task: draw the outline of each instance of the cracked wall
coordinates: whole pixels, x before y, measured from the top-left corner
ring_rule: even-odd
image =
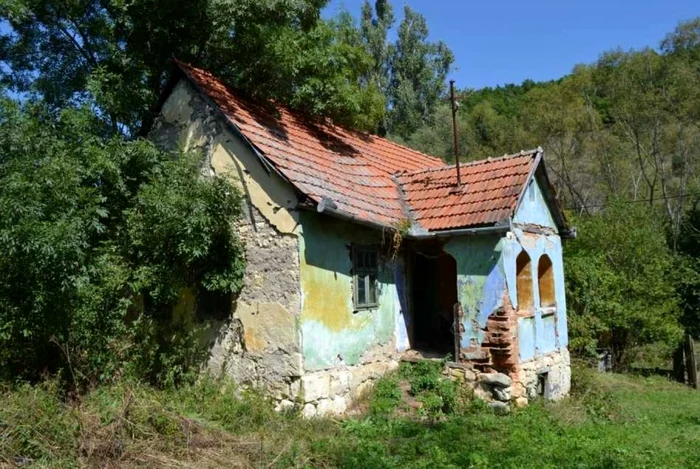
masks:
[[[547,374],[551,388],[546,393],[548,397],[555,398],[568,393],[570,376],[567,346],[568,342],[562,250],[561,241],[555,230],[555,225],[537,182],[533,181],[526,191],[520,208],[514,218],[514,229],[502,237],[496,235],[453,238],[443,248],[456,259],[458,268],[458,298],[463,310],[460,359],[472,365],[477,372],[499,372],[507,374],[513,381],[513,397],[525,399],[530,397],[539,375]],[[518,305],[517,258],[525,251],[531,260],[519,282],[528,281],[530,300],[527,305]],[[549,295],[545,305],[541,304],[538,277],[539,261],[544,258],[551,263]]]
[[[213,342],[207,367],[211,373],[226,373],[238,383],[266,387],[277,399],[293,399],[299,392],[303,369],[300,332],[298,327],[301,305],[299,255],[297,199],[294,191],[275,174],[267,171],[250,148],[226,126],[215,107],[186,81],[180,81],[166,102],[149,136],[160,147],[171,150],[201,152],[204,174],[230,178],[244,196],[244,215],[235,228],[245,245],[246,267],[243,289],[232,305],[232,317],[225,321],[214,322]]]

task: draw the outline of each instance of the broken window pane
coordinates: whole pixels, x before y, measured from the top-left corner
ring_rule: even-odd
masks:
[[[356,275],[357,281],[357,304],[360,306],[368,304],[367,297],[366,284],[366,280],[365,276]]]
[[[376,304],[377,302],[377,295],[376,286],[377,282],[376,279],[376,275],[368,275],[369,287],[369,303]]]

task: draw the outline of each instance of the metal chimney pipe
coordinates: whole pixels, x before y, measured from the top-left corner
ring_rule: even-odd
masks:
[[[459,152],[458,135],[456,118],[457,108],[457,104],[455,99],[454,86],[455,80],[450,80],[450,99],[452,111],[453,140],[454,149],[456,166],[457,184],[457,189],[461,188],[461,180],[460,169]]]

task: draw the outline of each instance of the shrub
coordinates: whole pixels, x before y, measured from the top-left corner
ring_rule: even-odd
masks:
[[[243,248],[231,226],[240,214],[240,195],[231,183],[221,178],[203,178],[201,172],[201,159],[194,155],[172,155],[159,151],[145,140],[102,139],[103,130],[87,110],[65,112],[57,119],[37,107],[22,109],[0,101],[0,235],[3,245],[0,255],[0,378],[37,380],[44,373],[61,373],[74,387],[117,378],[130,370],[156,384],[174,384],[191,378],[201,356],[190,320],[173,321],[173,308],[183,290],[218,292],[231,295],[241,289],[244,266]]]
[[[379,379],[375,385],[370,399],[369,406],[370,414],[376,417],[385,417],[391,414],[401,401],[402,396],[397,377],[393,373]]]
[[[676,261],[666,242],[666,234],[663,224],[643,206],[612,202],[603,213],[576,220],[581,234],[565,246],[564,258],[566,263],[567,305],[572,351],[580,356],[594,356],[597,348],[610,348],[613,354],[613,365],[617,370],[629,365],[631,348],[659,342],[675,345],[681,335],[679,298],[674,286]]]
[[[602,418],[608,420],[616,419],[620,417],[620,409],[614,398],[613,394],[602,385],[600,378],[599,373],[594,370],[583,362],[577,360],[572,362],[572,366],[571,387],[570,394],[572,398],[583,403],[587,413],[594,418]]]

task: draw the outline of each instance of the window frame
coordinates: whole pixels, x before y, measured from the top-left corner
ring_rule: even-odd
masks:
[[[533,315],[536,307],[535,300],[535,279],[532,274],[532,259],[529,253],[523,248],[520,253],[516,256],[515,264],[516,284],[516,289],[517,311]],[[526,258],[525,265],[520,266],[520,260]]]
[[[377,246],[373,245],[352,245],[352,275],[353,297],[353,305],[354,311],[376,309],[379,305],[378,277],[379,267],[379,250]],[[366,302],[360,304],[359,291],[360,282],[364,282],[364,287]],[[372,265],[366,265],[361,260],[362,256],[371,253],[374,261]],[[374,293],[374,301],[371,301],[372,297],[372,290]]]
[[[557,308],[556,291],[556,283],[554,275],[554,265],[551,258],[547,253],[543,253],[538,259],[537,270],[537,283],[539,298],[539,307],[543,314],[551,314],[555,312]],[[546,299],[552,300],[545,304],[543,297],[543,290],[547,290],[548,295]],[[543,269],[543,262],[548,262],[548,268]],[[543,289],[543,283],[545,288]]]

